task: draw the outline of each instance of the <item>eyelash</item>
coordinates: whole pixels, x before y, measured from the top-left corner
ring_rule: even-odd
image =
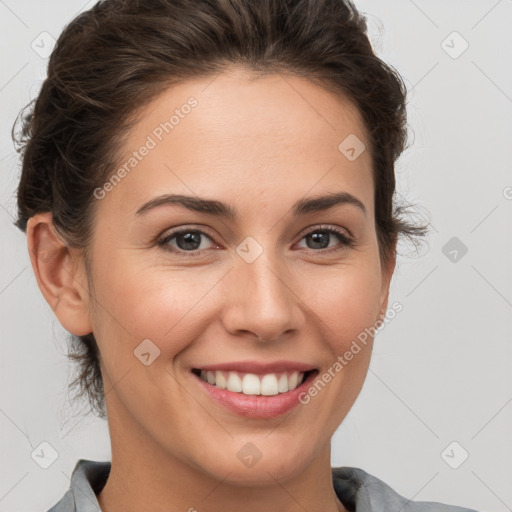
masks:
[[[300,240],[313,233],[320,232],[328,233],[337,236],[341,243],[341,247],[326,249],[318,249],[320,250],[308,249],[312,252],[323,253],[339,252],[355,246],[355,241],[340,230],[334,228],[329,226],[321,226],[314,227],[314,229],[303,234]],[[157,245],[168,251],[177,254],[190,256],[200,254],[205,251],[187,251],[175,248],[171,249],[167,245],[169,241],[177,237],[178,235],[191,232],[199,233],[207,237],[213,242],[212,237],[206,232],[200,229],[186,228],[181,228],[166,235],[157,241]]]

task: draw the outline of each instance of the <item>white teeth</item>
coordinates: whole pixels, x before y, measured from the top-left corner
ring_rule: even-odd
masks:
[[[278,383],[277,378],[275,374],[270,374],[264,376],[261,381],[261,394],[269,396],[276,395],[278,394]]]
[[[229,391],[236,392],[242,392],[243,387],[242,386],[242,381],[238,375],[234,372],[229,372],[227,382],[227,388]]]
[[[220,388],[222,389],[226,389],[227,385],[227,381],[222,372],[220,371],[216,371],[215,374],[215,385]]]
[[[292,390],[296,388],[298,384],[298,381],[299,375],[297,371],[294,371],[291,375],[289,379],[289,386],[290,390]]]
[[[286,374],[282,374],[279,380],[278,385],[278,390],[280,393],[289,391],[288,380]]]
[[[243,394],[250,395],[260,395],[260,380],[256,375],[252,374],[245,374],[242,380],[242,384],[243,388],[242,390]]]
[[[207,371],[201,370],[200,374],[200,378],[204,381],[223,389],[248,395],[258,395],[271,396],[287,392],[293,390],[302,383],[305,374],[296,370],[288,374],[283,372],[279,377],[274,373],[272,373],[261,376],[249,373],[243,374],[237,372]]]

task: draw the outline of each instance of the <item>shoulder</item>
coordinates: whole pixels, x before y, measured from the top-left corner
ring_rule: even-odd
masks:
[[[64,495],[52,508],[46,512],[75,512],[76,510],[74,497],[73,493],[70,488]]]
[[[104,462],[81,459],[76,464],[72,474],[70,487],[61,499],[50,509],[46,512],[98,512],[100,509],[96,496],[102,489],[110,473],[111,463],[106,461]]]
[[[376,477],[359,468],[349,467],[332,467],[333,484],[338,497],[345,507],[352,512],[383,512],[391,510],[405,512],[478,512],[472,509],[430,501],[412,501],[400,495],[384,482]]]

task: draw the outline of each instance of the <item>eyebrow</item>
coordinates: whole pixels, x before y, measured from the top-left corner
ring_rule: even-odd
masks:
[[[143,204],[136,212],[136,216],[140,216],[155,208],[165,205],[176,204],[193,211],[219,217],[225,218],[234,221],[237,219],[237,211],[229,205],[217,200],[177,194],[166,194],[157,197]],[[345,204],[356,206],[366,215],[366,209],[363,203],[358,198],[347,192],[339,192],[326,195],[309,198],[304,198],[295,203],[292,208],[292,213],[295,217],[309,213],[323,211],[338,205]]]

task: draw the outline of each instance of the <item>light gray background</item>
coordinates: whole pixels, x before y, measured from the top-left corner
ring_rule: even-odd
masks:
[[[415,141],[400,160],[397,171],[399,193],[421,206],[418,215],[429,215],[433,228],[429,241],[417,257],[399,257],[389,302],[400,301],[404,310],[378,334],[369,374],[361,395],[333,439],[332,466],[345,465],[360,467],[382,479],[407,498],[449,503],[491,512],[503,512],[512,508],[512,344],[510,339],[512,314],[512,65],[512,0],[357,0],[356,5],[368,15],[372,42],[382,58],[399,69],[409,88],[409,120]],[[25,236],[12,225],[19,168],[10,137],[11,126],[20,108],[36,95],[45,73],[46,59],[31,47],[32,42],[49,41],[45,31],[55,38],[77,13],[95,4],[76,0],[30,1],[0,0],[0,36],[3,48],[0,75],[1,124],[0,143],[1,180],[0,217],[2,232],[0,278],[1,330],[1,448],[0,511],[47,511],[69,488],[71,472],[78,458],[110,460],[110,445],[106,423],[69,407],[66,387],[72,368],[66,360],[65,333],[39,291],[29,262]],[[43,442],[48,442],[58,451],[58,459],[46,470],[35,463],[30,454]],[[468,247],[468,252],[453,263],[441,250],[453,236]],[[448,465],[460,461],[464,449],[470,456],[457,470]],[[443,458],[442,454],[453,441],[459,444]],[[465,40],[470,46],[460,56]]]

